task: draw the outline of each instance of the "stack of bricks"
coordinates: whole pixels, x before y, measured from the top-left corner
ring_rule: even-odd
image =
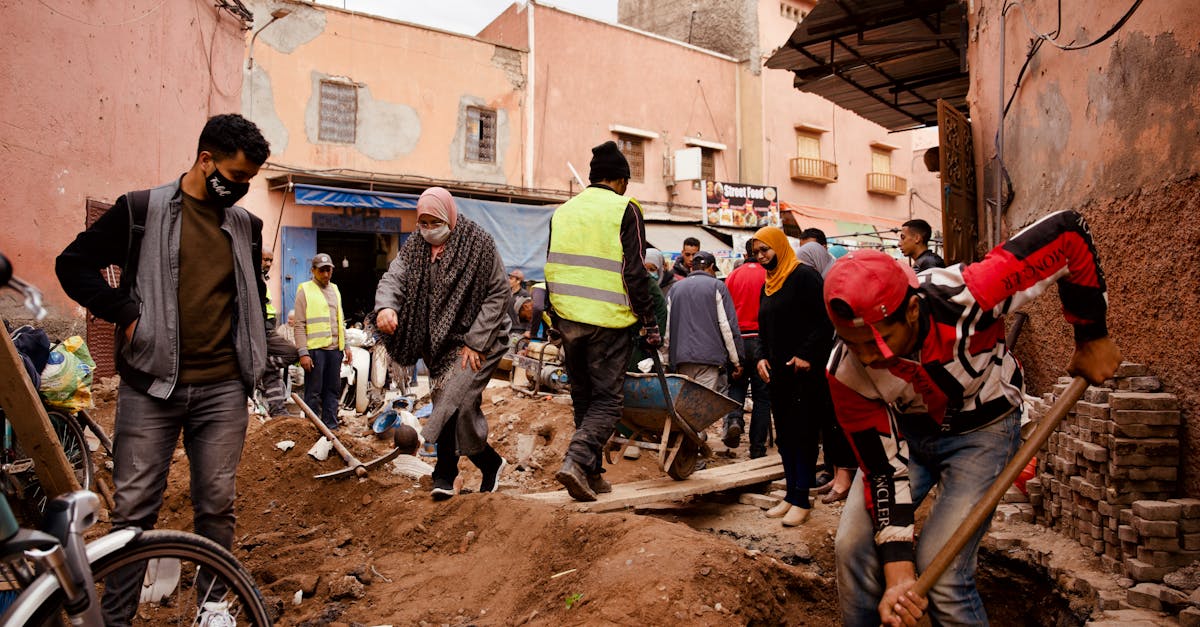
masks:
[[[1161,383],[1142,364],[1122,363],[1114,378],[1103,387],[1089,387],[1050,439],[1040,456],[1037,475],[1026,484],[1037,522],[1074,539],[1099,557],[1106,570],[1142,581],[1134,573],[1150,576],[1164,568],[1152,564],[1170,561],[1158,553],[1169,552],[1168,542],[1155,540],[1146,546],[1140,533],[1135,539],[1122,525],[1133,526],[1135,501],[1166,501],[1175,496],[1180,462],[1180,411],[1177,397],[1161,392]],[[1048,395],[1032,404],[1032,414],[1042,412],[1064,392],[1071,379],[1063,377]],[[1145,522],[1145,530],[1165,531]]]

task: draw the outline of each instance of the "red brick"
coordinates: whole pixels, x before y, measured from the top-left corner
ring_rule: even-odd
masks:
[[[1146,365],[1132,362],[1122,362],[1117,369],[1114,376],[1118,379],[1127,377],[1142,376],[1146,376],[1150,374],[1150,370]]]
[[[1162,389],[1162,384],[1158,377],[1154,376],[1144,376],[1140,377],[1131,377],[1117,381],[1117,386],[1118,390],[1126,391],[1157,392]]]
[[[1182,512],[1181,514],[1183,518],[1200,518],[1200,499],[1192,498],[1181,498],[1179,499],[1171,499],[1171,503],[1179,503],[1182,507]]]

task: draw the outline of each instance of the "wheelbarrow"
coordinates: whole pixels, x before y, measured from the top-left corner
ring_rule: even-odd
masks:
[[[710,425],[727,414],[742,407],[739,403],[698,383],[685,375],[655,373],[647,374],[630,372],[625,377],[622,416],[617,425],[629,433],[618,460],[629,446],[636,446],[635,441],[658,443],[659,466],[674,480],[683,480],[693,473],[701,456],[708,457],[712,452],[703,434]],[[670,398],[664,395],[664,386],[669,392]],[[606,447],[606,454],[612,451],[611,447]],[[615,463],[609,455],[609,464]]]

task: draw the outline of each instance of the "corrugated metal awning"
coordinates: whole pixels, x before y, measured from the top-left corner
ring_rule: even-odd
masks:
[[[795,88],[817,94],[892,131],[937,125],[937,102],[940,98],[965,113],[969,79],[965,64],[966,14],[960,0],[821,0],[799,24],[787,42],[768,59],[767,68],[793,71]]]

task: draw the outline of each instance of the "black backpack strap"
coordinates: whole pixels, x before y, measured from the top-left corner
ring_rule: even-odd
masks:
[[[130,227],[127,254],[120,281],[121,285],[127,287],[131,285],[136,276],[140,254],[140,247],[145,231],[145,224],[147,219],[150,190],[133,191],[126,194],[126,202],[129,213],[129,221]]]

